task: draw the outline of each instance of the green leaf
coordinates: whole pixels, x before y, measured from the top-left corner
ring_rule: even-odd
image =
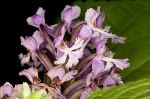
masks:
[[[123,85],[117,86],[112,87],[104,90],[100,90],[93,92],[91,96],[87,98],[90,99],[150,99],[150,79],[143,79],[145,80],[141,80],[134,82],[130,82]]]
[[[82,13],[80,18],[84,20],[84,16],[85,12],[88,8],[92,8],[96,9],[98,5],[99,6],[101,7],[102,11],[104,11],[106,16],[105,21],[103,25],[105,26],[106,25],[111,26],[110,30],[113,34],[117,34],[119,36],[127,37],[126,38],[125,44],[108,44],[109,49],[115,52],[115,58],[129,58],[130,66],[130,67],[122,71],[121,74],[122,78],[124,82],[134,81],[145,78],[150,78],[150,4],[149,0],[142,0],[130,1],[126,0],[120,1],[108,1],[110,2],[104,1],[99,1],[87,0],[86,2],[78,1],[73,4],[81,7]]]

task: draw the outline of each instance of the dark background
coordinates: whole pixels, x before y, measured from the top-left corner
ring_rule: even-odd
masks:
[[[70,5],[76,0],[73,0],[29,0],[17,0],[19,1],[12,0],[1,5],[5,5],[4,6],[1,10],[1,26],[0,40],[1,44],[0,46],[1,52],[0,50],[1,54],[0,63],[1,61],[0,70],[0,86],[4,84],[5,82],[9,82],[13,85],[21,83],[28,80],[25,77],[21,76],[21,77],[18,75],[19,71],[23,70],[25,68],[20,65],[20,62],[18,58],[18,54],[25,51],[25,48],[20,45],[20,36],[23,36],[32,35],[32,33],[36,30],[34,27],[27,25],[26,18],[27,20],[27,17],[34,15],[39,7],[43,7],[46,11],[45,15],[46,23],[49,25],[55,24],[55,19],[60,16],[60,14],[63,9],[67,4]]]

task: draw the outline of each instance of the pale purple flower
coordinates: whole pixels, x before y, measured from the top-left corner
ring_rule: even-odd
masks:
[[[108,75],[103,82],[104,89],[105,88],[106,88],[110,86],[112,86],[118,84],[123,84],[123,81],[122,83],[120,75],[116,73],[111,73],[113,74]]]
[[[96,12],[93,8],[88,9],[85,14],[85,21],[86,21],[88,26],[91,28],[95,27],[99,28],[103,22],[105,17],[104,13],[102,12],[100,12],[100,7],[98,7]]]
[[[19,73],[20,77],[21,76],[23,75],[27,77],[32,84],[35,84],[40,83],[40,80],[38,76],[38,70],[36,68],[32,67],[28,68],[30,69],[26,69],[20,72]]]
[[[36,13],[37,14],[27,18],[27,23],[32,26],[39,28],[40,24],[45,24],[45,20],[44,16],[45,12],[43,9],[44,8],[39,7]]]
[[[94,59],[92,61],[92,68],[93,78],[94,80],[97,76],[98,75],[103,72],[108,71],[114,66],[119,69],[123,70],[123,69],[128,67],[129,66],[128,59],[113,59],[114,54],[111,52],[107,50],[106,49],[105,43],[106,43],[105,41],[101,41],[99,45],[97,45],[96,51],[96,55]]]
[[[52,68],[47,72],[48,77],[49,76],[51,80],[51,81],[56,77],[58,77],[61,83],[61,84],[65,82],[65,81],[69,81],[75,77],[73,76],[77,74],[77,71],[75,70],[71,71],[67,73],[65,73],[65,69],[64,68],[60,66],[57,66]]]
[[[6,95],[8,95],[10,97],[12,95],[13,91],[13,86],[8,82],[7,82],[2,86],[0,88],[0,97],[1,99]]]
[[[61,18],[64,23],[61,27],[61,30],[58,32],[60,32],[58,36],[54,39],[55,47],[58,47],[62,41],[64,37],[66,30],[70,33],[71,33],[70,30],[70,25],[72,21],[73,20],[79,17],[80,13],[81,13],[80,8],[81,7],[75,6],[71,6],[67,5],[61,13]]]
[[[100,60],[102,60],[106,62],[105,70],[108,70],[114,65],[118,68],[122,70],[125,68],[129,67],[130,64],[126,61],[128,61],[128,59],[113,59],[108,57],[104,57]]]
[[[21,64],[23,65],[29,63],[30,63],[30,56],[34,62],[34,65],[37,66],[39,62],[38,61],[36,54],[36,52],[35,51],[40,48],[40,45],[44,42],[44,38],[41,32],[37,31],[35,31],[32,36],[23,38],[24,37],[20,37],[21,41],[21,45],[23,45],[28,51],[29,49],[29,53],[27,53],[27,55],[20,54],[19,57],[20,60],[21,58]]]
[[[67,5],[64,9],[61,14],[61,18],[63,22],[64,20],[66,24],[70,25],[72,20],[76,19],[77,18],[78,18],[81,12],[81,10],[79,6],[71,6]]]
[[[60,80],[62,79],[65,73],[65,72],[64,68],[60,66],[58,66],[51,68],[47,73],[48,77],[49,76],[51,80],[51,81],[56,77],[58,76]]]
[[[21,59],[21,65],[24,66],[22,65],[26,64],[30,62],[30,54],[24,55],[22,54],[24,53],[20,53],[19,56],[20,61]]]
[[[21,45],[22,45],[26,48],[31,51],[31,52],[36,50],[37,48],[37,41],[34,39],[36,38],[34,38],[30,36],[31,37],[25,37],[27,38],[20,37],[21,41]]]
[[[98,7],[96,12],[93,8],[88,9],[85,14],[85,21],[87,22],[87,26],[92,30],[93,30],[93,34],[92,35],[94,38],[93,42],[96,43],[97,43],[101,40],[105,39],[112,38],[112,42],[117,43],[124,43],[125,38],[121,37],[119,37],[111,33],[109,33],[109,28],[106,28],[102,29],[101,24],[103,23],[105,16],[103,12],[100,12],[100,7]]]
[[[62,52],[63,53],[65,54],[61,55],[61,57],[57,57],[57,60],[53,62],[56,63],[54,64],[60,65],[64,64],[66,61],[68,55],[69,58],[66,64],[67,69],[68,68],[70,68],[75,65],[79,62],[79,57],[80,59],[83,55],[83,52],[84,40],[83,40],[79,38],[77,38],[73,45],[71,45],[73,46],[69,48],[66,44],[67,43],[63,42],[61,44],[58,48],[58,50]]]

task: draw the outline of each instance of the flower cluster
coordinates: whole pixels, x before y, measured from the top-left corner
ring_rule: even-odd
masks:
[[[37,28],[37,29],[32,36],[20,37],[21,45],[27,49],[28,53],[26,54],[20,53],[19,58],[23,66],[29,65],[29,68],[22,71],[18,74],[21,76],[23,75],[27,77],[31,83],[30,88],[27,83],[20,84],[13,87],[10,83],[6,83],[0,87],[0,98],[23,99],[85,99],[94,91],[98,89],[104,89],[116,85],[123,83],[119,74],[119,71],[124,69],[129,66],[128,59],[114,59],[114,53],[110,51],[106,45],[106,44],[110,38],[113,43],[124,43],[125,38],[118,36],[109,32],[109,26],[103,27],[102,24],[104,22],[105,16],[104,12],[102,12],[98,6],[96,11],[92,8],[88,9],[85,14],[85,19],[82,21],[78,21],[77,19],[80,15],[81,11],[80,7],[76,6],[71,6],[67,5],[61,13],[61,20],[58,24],[50,25],[46,24],[44,16],[45,12],[41,7],[37,10],[36,14],[32,16],[27,18],[27,23],[32,26]],[[38,77],[40,73],[44,73],[42,78]]]

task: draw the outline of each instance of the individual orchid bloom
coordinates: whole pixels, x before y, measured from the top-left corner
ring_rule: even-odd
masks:
[[[81,12],[81,10],[79,6],[71,6],[67,5],[61,13],[61,20],[65,22],[66,29],[67,29],[69,33],[70,31],[70,25],[72,21],[73,20],[79,17],[79,16]]]
[[[22,54],[24,53],[20,53],[19,56],[20,61],[21,59],[21,64],[23,67],[25,63],[26,64],[30,62],[30,54],[24,55]]]
[[[64,68],[60,66],[55,66],[57,67],[54,67],[47,72],[47,74],[50,78],[52,82],[57,76],[59,79],[61,84],[67,81],[69,81],[75,77],[73,76],[77,74],[77,71],[75,70],[71,71],[67,73],[65,73],[65,69]]]
[[[27,55],[23,55],[21,54],[19,55],[19,59],[21,59],[21,63],[22,65],[26,64],[30,64],[30,56],[34,62],[34,65],[37,66],[39,62],[38,61],[35,51],[40,48],[40,45],[44,42],[44,38],[41,32],[37,31],[35,31],[32,36],[24,38],[22,37],[20,37],[21,41],[21,45],[22,45],[29,50],[29,54],[28,52]]]
[[[36,68],[32,67],[28,68],[30,69],[26,69],[20,72],[19,73],[20,77],[21,76],[23,75],[27,77],[32,84],[36,84],[40,83],[40,80],[38,76],[38,70]]]
[[[83,50],[84,44],[84,40],[83,40],[79,38],[78,37],[74,43],[74,45],[71,45],[73,46],[69,48],[66,44],[65,42],[62,42],[60,46],[58,47],[59,51],[60,51],[65,54],[61,55],[63,56],[57,57],[57,60],[53,62],[56,63],[54,64],[60,65],[64,64],[66,62],[67,58],[68,55],[69,58],[66,64],[67,69],[68,68],[70,68],[78,63],[80,58],[83,56]]]
[[[45,17],[44,13],[45,15],[45,10],[42,9],[44,8],[39,7],[36,13],[37,14],[27,18],[27,23],[32,26],[39,28],[40,24],[45,24]]]
[[[55,37],[57,38],[54,38],[55,47],[59,46],[63,39],[65,35],[66,30],[69,32],[67,33],[71,33],[70,30],[70,25],[72,21],[73,20],[79,17],[79,16],[81,12],[80,7],[76,6],[72,6],[74,7],[67,5],[64,9],[61,14],[61,18],[62,22],[61,24],[62,24],[60,28],[59,26],[59,31],[57,32],[59,32],[57,36]]]
[[[100,12],[100,7],[97,7],[97,11],[96,11],[92,8],[88,9],[85,14],[85,21],[86,21],[88,26],[91,28],[97,27],[97,28],[101,27],[102,24],[104,20],[105,16],[103,12]]]
[[[34,38],[30,36],[31,37],[25,37],[27,38],[20,37],[21,42],[21,46],[22,45],[26,48],[31,51],[31,52],[36,50],[37,48],[37,41],[34,39],[36,38]]]
[[[93,34],[92,36],[99,41],[105,39],[112,38],[112,42],[117,43],[124,43],[125,38],[121,37],[119,37],[111,33],[109,33],[109,28],[104,28],[103,30],[101,26],[104,20],[105,16],[103,12],[100,12],[100,7],[98,7],[96,12],[93,8],[88,9],[85,14],[85,20],[87,23],[88,29],[89,27],[92,31],[93,29]]]
[[[111,73],[113,74],[108,75],[104,80],[102,84],[104,87],[105,88],[119,84],[123,84],[123,81],[122,83],[120,75],[116,73]]]
[[[107,50],[106,46],[105,45],[106,42],[105,41],[101,41],[99,45],[98,45],[96,49],[96,54],[98,54],[94,57],[96,58],[93,58],[92,63],[92,67],[93,79],[97,77],[97,75],[105,71],[109,71],[113,66],[117,66],[115,67],[118,68],[122,70],[125,68],[127,68],[129,66],[128,59],[113,59],[114,54],[112,52],[108,51]]]
[[[109,70],[111,67],[115,65],[116,67],[122,70],[125,68],[126,68],[130,65],[127,61],[129,60],[127,59],[114,59],[111,57],[115,54],[111,53],[109,53],[109,55],[110,57],[104,55],[107,55],[103,53],[107,52],[106,48],[105,43],[103,44],[99,44],[99,46],[97,48],[97,52],[98,56],[101,61],[105,61],[106,62],[105,69],[105,70]],[[113,55],[110,55],[111,54]]]
[[[128,59],[113,59],[108,57],[104,57],[100,60],[102,60],[106,62],[105,71],[109,70],[111,67],[115,65],[116,67],[122,70],[125,68],[129,67],[130,64],[126,61],[128,61]]]
[[[71,23],[72,20],[78,18],[81,12],[81,10],[79,6],[72,6],[66,5],[66,6],[62,12],[61,13],[61,17],[62,21],[65,21],[67,23]]]
[[[57,26],[57,24],[49,26],[45,23],[45,10],[41,7],[39,7],[35,15],[28,17],[26,21],[27,21],[28,25],[34,26],[35,27],[39,29],[40,31],[40,26],[42,23],[45,27],[47,31],[50,36],[54,37],[54,30],[55,28],[53,27]]]
[[[32,36],[27,37],[23,38],[24,37],[20,37],[21,42],[21,46],[22,45],[26,48],[31,52],[34,51],[39,48],[40,44],[42,44],[44,42],[44,38],[42,34],[38,31],[35,31]]]
[[[2,86],[0,88],[0,98],[3,99],[3,97],[7,96],[6,97],[6,98],[11,96],[13,92],[13,86],[8,82],[7,82]]]

